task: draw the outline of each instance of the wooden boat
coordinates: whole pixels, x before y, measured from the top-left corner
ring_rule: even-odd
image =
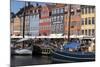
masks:
[[[95,52],[91,52],[85,51],[80,50],[81,46],[80,48],[79,45],[76,45],[76,47],[74,42],[73,46],[74,44],[74,47],[72,46],[67,45],[66,48],[67,46],[66,50],[65,48],[61,50],[60,49],[58,50],[52,50],[52,58],[53,62],[61,62],[59,63],[64,62],[82,62],[95,61]],[[78,44],[77,42],[76,44]]]
[[[52,51],[52,58],[53,62],[82,62],[95,61],[95,53],[91,52],[72,52],[66,51],[68,52],[64,51],[58,51],[60,50],[56,51]]]

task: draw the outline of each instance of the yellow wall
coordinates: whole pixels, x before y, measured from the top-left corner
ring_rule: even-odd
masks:
[[[93,17],[95,17],[95,14],[93,13],[89,14],[83,14],[82,13],[81,18]]]
[[[95,24],[85,24],[85,20],[84,22],[84,25],[81,25],[81,30],[86,30],[88,31],[90,28],[91,30],[96,28],[96,25],[95,27],[96,21],[95,22]],[[92,14],[81,14],[81,18],[86,19],[84,18],[95,17],[95,13],[90,13]],[[85,35],[86,32],[84,31],[85,32],[81,34]],[[92,31],[90,35],[94,34],[96,33],[92,33]],[[87,34],[88,36],[89,32],[87,32]],[[92,23],[92,18],[91,21]],[[87,22],[88,22],[88,21],[87,20]]]
[[[95,29],[95,25],[83,25],[82,24],[81,29]]]

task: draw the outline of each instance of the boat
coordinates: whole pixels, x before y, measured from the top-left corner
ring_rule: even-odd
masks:
[[[15,52],[16,55],[32,55],[32,49],[31,48],[29,49],[26,48],[22,49],[16,49]]]
[[[71,62],[69,63],[74,62],[82,62],[95,61],[95,53],[89,52],[76,52],[62,51],[52,51],[52,58],[53,62]]]
[[[95,51],[89,51],[85,49],[88,46],[81,44],[79,42],[70,42],[70,43],[68,43],[63,46],[63,49],[60,50],[60,49],[53,50],[51,52],[52,53],[52,60],[53,60],[53,62],[60,62],[61,63],[61,62],[68,62],[69,63],[69,62],[71,63],[71,62],[88,62],[88,61],[95,61]],[[85,39],[81,41],[84,41]],[[86,39],[87,40],[87,39]],[[86,46],[86,47],[85,46]],[[84,49],[85,49],[85,50]]]
[[[23,38],[18,40],[14,43],[12,44],[11,45],[11,55],[32,55],[32,48],[33,50],[32,46],[29,41],[31,40],[27,38]],[[23,41],[24,43],[24,49],[23,46]]]
[[[32,43],[36,40],[33,38],[34,39],[28,38],[23,38],[18,40],[14,43],[12,44],[11,45],[11,55],[50,55],[51,48],[47,45],[41,45],[43,44],[39,45],[41,44]],[[23,43],[24,41],[24,45]],[[46,43],[45,42],[45,44],[46,44]]]

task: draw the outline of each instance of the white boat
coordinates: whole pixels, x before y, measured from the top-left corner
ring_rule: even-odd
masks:
[[[15,52],[15,54],[22,55],[32,55],[32,50],[24,49],[16,49]]]
[[[30,41],[30,38],[24,38],[16,41],[14,44],[11,44],[11,55],[32,55],[32,46],[30,45],[30,46],[27,46],[23,48],[21,46],[23,46],[23,42],[27,42],[27,44],[24,44],[24,45],[29,45],[30,42],[28,43],[28,41]],[[12,45],[14,45],[12,46]],[[20,47],[19,47],[20,46]]]

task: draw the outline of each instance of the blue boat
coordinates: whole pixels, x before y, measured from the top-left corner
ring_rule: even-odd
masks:
[[[80,48],[80,44],[78,43],[73,42],[66,44],[64,47],[64,49],[60,50],[61,49],[57,50],[53,50],[52,53],[52,58],[53,62],[61,62],[59,63],[64,62],[71,62],[69,63],[74,62],[82,62],[95,61],[95,52],[90,52],[78,51],[74,49],[78,49]],[[69,48],[73,49],[75,50],[73,51],[69,51],[68,52]]]

